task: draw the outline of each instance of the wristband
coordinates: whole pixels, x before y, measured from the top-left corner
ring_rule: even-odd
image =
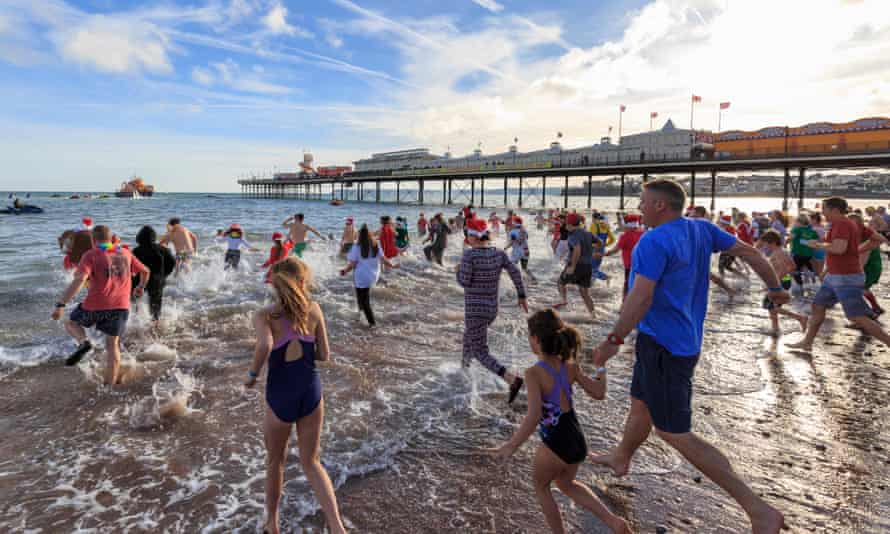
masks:
[[[259,378],[258,377],[258,373],[255,372],[251,370],[249,370],[248,373],[249,377],[253,379]]]
[[[617,345],[621,345],[624,343],[624,339],[618,336],[613,332],[609,334],[608,333],[607,340],[610,344]]]
[[[55,305],[55,308],[65,308],[66,306],[66,304],[59,302],[58,301]]]
[[[770,292],[774,292],[785,291],[783,290],[785,289],[780,286],[776,287],[772,287],[768,288],[768,291]]]
[[[599,375],[600,374],[605,374],[607,371],[606,367],[599,367],[595,369],[595,373]]]

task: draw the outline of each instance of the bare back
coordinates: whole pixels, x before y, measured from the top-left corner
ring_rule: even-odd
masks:
[[[165,240],[167,242],[172,242],[177,253],[195,253],[192,233],[187,228],[181,225],[175,225],[168,233]]]
[[[289,225],[289,237],[292,242],[296,244],[303,243],[305,242],[308,227],[304,222],[295,221]]]

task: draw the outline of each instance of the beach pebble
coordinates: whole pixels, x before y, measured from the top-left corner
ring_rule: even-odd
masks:
[[[695,476],[693,479],[694,482],[698,484],[700,484],[702,481],[702,477],[700,476]]]
[[[655,529],[656,534],[663,534],[667,533],[668,529],[666,527],[662,526],[658,525],[660,526],[656,526]]]

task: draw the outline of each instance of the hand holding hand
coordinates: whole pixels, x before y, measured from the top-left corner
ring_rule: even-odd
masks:
[[[613,357],[617,353],[619,348],[618,345],[612,344],[608,340],[604,340],[593,350],[593,362],[597,367],[601,367],[605,366],[606,362]]]
[[[523,309],[527,314],[529,311],[527,301],[525,298],[519,298],[518,300],[518,304],[521,309]]]
[[[61,308],[57,307],[53,311],[51,315],[52,319],[55,320],[59,320],[62,316],[64,309],[65,308]]]
[[[136,286],[138,287],[134,288],[133,293],[134,297],[139,298],[141,298],[144,293],[144,289],[142,287]]]

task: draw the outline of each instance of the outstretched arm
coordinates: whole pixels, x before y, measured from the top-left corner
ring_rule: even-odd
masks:
[[[494,454],[503,458],[511,456],[521,445],[525,443],[534,432],[536,426],[541,417],[542,409],[541,387],[531,369],[527,369],[524,375],[527,393],[527,398],[528,406],[526,415],[521,424],[510,440],[509,440],[498,448],[493,450]]]
[[[740,258],[748,264],[769,288],[775,288],[780,286],[779,280],[772,266],[759,250],[747,244],[737,240],[735,244],[725,252],[731,255]]]
[[[306,229],[310,231],[323,240],[325,240],[325,237],[318,231],[313,227],[309,225],[305,225]]]
[[[571,365],[574,369],[574,379],[591,398],[602,401],[605,397],[607,386],[607,382],[604,368],[599,369],[593,378],[585,373],[579,364],[576,363]]]
[[[860,245],[859,249],[859,253],[861,254],[869,252],[873,249],[878,248],[883,244],[889,241],[882,235],[877,232],[873,232],[870,238],[865,242]]]

